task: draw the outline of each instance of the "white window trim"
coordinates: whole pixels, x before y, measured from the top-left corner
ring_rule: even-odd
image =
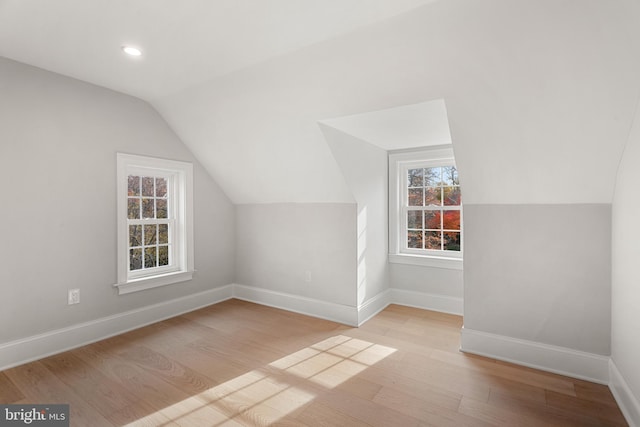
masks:
[[[194,272],[193,191],[193,167],[191,163],[122,153],[117,153],[117,258],[118,280],[115,285],[120,295],[191,280]],[[176,237],[174,243],[177,256],[175,266],[170,271],[159,269],[156,274],[139,275],[129,273],[127,206],[127,178],[130,172],[138,168],[156,173],[173,175],[175,180],[175,187],[172,191],[174,200]]]
[[[402,191],[403,187],[401,173],[413,164],[436,166],[455,164],[452,145],[441,145],[417,150],[389,151],[389,254],[388,259],[390,263],[414,265],[459,270],[463,270],[463,257],[462,252],[454,252],[438,251],[420,254],[409,251],[401,251],[401,242],[402,236],[401,227],[405,227],[406,219],[401,215]]]

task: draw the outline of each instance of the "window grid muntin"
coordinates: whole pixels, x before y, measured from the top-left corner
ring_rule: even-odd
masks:
[[[174,221],[172,220],[165,220],[148,219],[144,220],[128,220],[129,231],[131,226],[137,225],[141,226],[141,245],[131,245],[130,240],[128,246],[129,255],[133,249],[141,249],[143,253],[146,248],[156,248],[156,257],[155,261],[156,266],[152,267],[146,267],[144,257],[143,260],[142,267],[138,269],[131,269],[131,259],[129,259],[129,273],[137,272],[144,270],[156,269],[169,268],[173,265],[172,261],[173,261],[172,249],[173,245],[171,237],[172,234]],[[156,225],[156,234],[155,243],[147,243],[146,232],[146,225]],[[164,265],[159,265],[159,253],[162,246],[167,248],[168,263]],[[159,237],[160,233],[159,228],[160,225],[167,225],[167,243],[161,243]]]
[[[461,206],[445,206],[441,207],[421,206],[413,206],[411,207],[405,207],[403,211],[405,218],[406,230],[407,238],[405,238],[405,249],[414,250],[421,250],[428,251],[433,250],[447,252],[460,252],[462,244],[460,242],[460,250],[444,249],[445,242],[444,233],[458,233],[461,242],[462,240],[462,223],[459,229],[448,228],[444,228],[445,217],[444,212],[453,211],[460,212],[460,218],[461,216]],[[440,236],[440,249],[431,249],[425,248],[425,236],[427,232],[438,232]],[[408,211],[419,211],[423,212],[421,219],[422,228],[410,228],[408,225]],[[440,228],[427,228],[426,223],[426,216],[424,213],[428,211],[440,213]],[[409,232],[422,232],[422,248],[414,248],[408,246],[408,236]]]
[[[174,200],[176,196],[175,179],[174,174],[165,173],[145,168],[141,169],[135,168],[130,168],[127,178],[127,207],[130,200],[135,199],[139,200],[138,218],[132,219],[128,210],[127,213],[127,230],[129,234],[131,225],[140,225],[142,229],[142,246],[131,246],[130,235],[127,244],[127,265],[128,277],[132,279],[176,271],[179,267],[176,262],[175,247],[175,239],[176,221]],[[156,225],[156,244],[146,244],[145,233],[145,225]],[[142,249],[141,268],[131,269],[131,250]],[[144,178],[153,178],[153,188],[152,195],[143,195],[143,189],[142,182]],[[145,249],[155,248],[155,266],[146,266]],[[143,200],[153,200],[153,217],[144,217],[143,206]],[[138,176],[139,194],[131,195],[129,189],[129,178]],[[167,244],[158,243],[160,225],[167,225]],[[167,247],[168,264],[159,266],[160,247]],[[166,218],[158,218],[158,200],[166,201]],[[158,179],[165,179],[166,189],[163,196],[158,196]]]
[[[402,251],[407,253],[430,254],[462,254],[462,222],[461,197],[459,179],[456,166],[450,162],[407,162],[401,169],[403,186],[401,207],[402,235]],[[460,211],[460,229],[444,229],[445,211]],[[408,211],[422,211],[421,220],[422,229],[408,228]],[[426,228],[427,211],[439,212],[440,216],[440,229]],[[459,244],[459,250],[445,249],[445,233],[457,233]],[[453,192],[457,189],[459,205],[445,204],[445,188],[451,188]],[[433,233],[438,232],[440,249],[426,248],[427,233]],[[439,190],[439,205],[432,204],[426,205],[427,197],[426,193],[429,188]],[[422,205],[409,205],[411,190],[422,189]],[[421,234],[421,248],[409,247],[411,232]],[[438,184],[433,186],[434,176],[427,173],[427,170],[433,170],[438,169],[439,176],[434,183]],[[445,180],[444,175],[446,169],[451,170],[453,167],[453,175]],[[414,173],[413,178],[422,175],[422,179],[412,179],[411,171],[422,171],[418,174]]]

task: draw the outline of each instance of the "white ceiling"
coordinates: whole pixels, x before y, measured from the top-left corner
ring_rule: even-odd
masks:
[[[428,135],[445,135],[445,127],[429,128],[428,101],[446,99],[446,113],[467,203],[611,203],[618,164],[640,91],[640,1],[629,0],[351,0],[0,0],[0,55],[146,99],[158,111],[234,203],[351,202],[353,197],[318,125],[319,120],[385,149],[413,146]],[[119,48],[127,42],[144,48],[144,55],[137,59],[126,57]]]
[[[433,0],[142,0],[0,0],[0,55],[15,60],[146,99],[152,101],[225,74],[348,32],[410,10]],[[142,48],[145,54],[139,58],[126,57],[121,50],[123,44],[133,44]]]
[[[451,144],[451,138],[444,99],[430,101],[341,117],[319,121],[325,124],[385,150],[395,150],[446,144]]]

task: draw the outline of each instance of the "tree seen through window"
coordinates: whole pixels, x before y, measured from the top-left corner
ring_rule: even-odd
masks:
[[[461,194],[456,166],[440,166],[438,167],[414,168],[408,169],[406,174],[407,184],[406,204],[407,248],[412,249],[455,251],[461,251]]]

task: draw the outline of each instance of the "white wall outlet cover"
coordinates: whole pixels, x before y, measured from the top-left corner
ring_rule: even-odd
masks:
[[[69,289],[68,292],[68,305],[77,304],[80,302],[80,290],[78,289]]]

